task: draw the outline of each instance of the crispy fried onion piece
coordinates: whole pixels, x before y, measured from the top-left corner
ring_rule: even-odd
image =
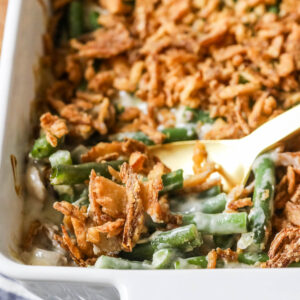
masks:
[[[215,170],[215,168],[214,164],[210,163],[208,163],[203,167],[201,169],[201,173],[199,169],[198,171],[199,173],[192,175],[186,179],[185,179],[183,184],[184,188],[191,188],[200,185],[206,181]]]
[[[288,201],[285,206],[285,210],[284,211],[287,221],[291,223],[296,226],[300,226],[300,204],[297,204],[290,201]]]
[[[236,262],[238,259],[238,254],[236,252],[231,250],[230,248],[226,249],[217,248],[216,251],[219,259],[221,259],[226,262]]]
[[[181,222],[181,218],[171,214],[167,201],[164,197],[159,198],[159,192],[163,189],[162,176],[165,173],[169,171],[161,162],[158,162],[148,174],[148,181],[142,185],[143,203],[145,210],[151,217],[155,222],[159,223],[163,223],[180,224]]]
[[[116,219],[118,220],[108,222],[100,226],[93,227],[89,228],[89,232],[93,232],[95,229],[97,232],[106,233],[108,238],[115,236],[117,236],[123,231],[124,223],[125,225],[125,220],[120,218],[121,219]]]
[[[290,263],[300,261],[300,228],[293,227],[289,227],[281,230],[275,237],[271,244],[268,254],[270,258],[266,263],[266,267],[273,268],[280,268],[287,267]]]
[[[92,244],[87,241],[87,236],[86,238],[87,232],[87,228],[86,230],[85,222],[83,222],[75,218],[71,218],[71,220],[75,236],[76,236],[77,244],[78,248],[85,254],[89,257],[93,256]]]
[[[98,226],[94,222],[94,218],[89,216],[84,218],[80,217],[80,213],[85,215],[86,211],[86,207],[78,208],[78,207],[67,202],[60,203],[56,202],[54,206],[56,209],[65,214],[64,221],[64,225],[62,225],[62,237],[56,234],[54,238],[61,246],[69,252],[71,257],[78,265],[83,266],[94,263],[96,257],[102,254],[115,255],[121,250],[121,239],[117,236],[121,233],[124,220],[117,219],[114,223],[112,219],[100,210],[100,221],[102,225]],[[70,233],[74,234],[75,238],[71,238]]]
[[[300,173],[300,152],[285,152],[283,153],[276,153],[274,156],[274,158],[276,165],[281,166],[292,166],[294,170],[298,173]]]
[[[101,176],[97,176],[93,169],[90,176],[89,190],[90,200],[90,209],[94,214],[94,220],[98,225],[102,225],[103,223],[102,217],[103,213],[113,218],[124,218],[126,214],[126,207],[127,203],[126,194],[126,188],[106,178]]]
[[[89,41],[85,44],[81,44],[77,42],[73,42],[71,45],[79,50],[79,56],[87,58],[107,58],[115,56],[129,49],[132,45],[132,40],[128,31],[125,26],[118,22],[114,28],[106,29],[102,28],[94,32],[94,40]]]
[[[121,154],[122,152],[122,144],[121,142],[117,142],[107,143],[101,142],[96,145],[97,146],[92,147],[89,151],[81,156],[81,161],[84,162],[88,162],[95,161],[99,158],[104,157],[110,154],[115,153]]]
[[[86,153],[81,156],[81,161],[83,162],[87,162],[98,161],[108,156],[113,154],[117,154],[119,156],[123,155],[128,156],[132,153],[134,152],[147,153],[147,147],[142,143],[138,141],[130,139],[126,139],[124,142],[114,141],[110,143],[101,142],[97,144],[97,145],[93,147]]]
[[[166,137],[165,134],[162,133],[151,126],[144,124],[143,123],[140,127],[141,131],[147,135],[155,144],[160,144],[164,141]]]
[[[217,258],[217,253],[215,249],[214,249],[210,251],[207,256],[208,263],[207,267],[208,269],[212,269],[216,268]]]
[[[48,142],[51,146],[56,147],[58,142],[57,139],[61,138],[67,134],[68,134],[68,129],[65,120],[62,119],[57,116],[52,115],[51,113],[47,112],[40,117],[40,121],[41,127],[46,133],[46,138]]]
[[[237,199],[228,203],[227,208],[232,211],[237,211],[239,208],[250,207],[253,205],[251,197],[244,197],[246,198]]]
[[[80,250],[79,249],[72,240],[69,235],[67,231],[63,225],[61,225],[62,233],[62,240],[65,247],[66,248],[69,250],[71,256],[75,262],[79,262],[82,258],[82,255]]]
[[[236,211],[240,208],[241,208],[254,205],[253,204],[252,201],[250,197],[246,197],[248,196],[250,192],[248,188],[244,188],[244,186],[240,185],[233,188],[228,195],[228,200],[226,208],[227,208],[226,211],[228,212],[232,212]]]
[[[54,208],[64,214],[64,225],[62,228],[62,238],[56,237],[56,239],[70,254],[72,258],[77,264],[82,265],[86,264],[86,261],[102,254],[106,254],[115,255],[122,249],[126,251],[131,251],[139,239],[141,234],[146,230],[144,223],[144,216],[146,211],[154,221],[167,223],[167,228],[172,228],[182,223],[181,217],[170,213],[168,201],[166,195],[159,197],[159,192],[163,187],[161,176],[165,173],[169,171],[162,163],[157,163],[149,173],[148,180],[145,184],[139,180],[138,175],[128,163],[124,163],[116,176],[125,186],[121,185],[101,176],[97,176],[94,170],[91,171],[89,186],[89,195],[90,205],[88,213],[85,207],[80,208],[70,203],[63,201],[54,203]],[[69,233],[74,234],[75,239],[70,238]]]
[[[233,252],[230,248],[226,249],[217,248],[210,251],[207,256],[208,263],[207,267],[208,269],[212,269],[216,268],[218,258],[226,262],[236,262],[238,259],[238,255],[234,250]]]
[[[204,144],[200,142],[197,142],[194,148],[193,153],[193,164],[194,162],[193,169],[194,173],[197,174],[201,173],[203,166],[207,161],[207,152]]]
[[[125,184],[126,188],[127,203],[126,208],[126,218],[124,228],[123,238],[122,242],[122,246],[125,251],[131,251],[137,241],[138,241],[141,234],[145,229],[144,224],[144,211],[142,197],[142,193],[141,184],[138,178],[136,173],[134,173],[131,167],[126,163],[121,166],[120,175],[123,183]]]
[[[138,151],[131,153],[129,160],[129,164],[135,172],[139,172],[139,171],[143,170],[145,162],[146,162],[147,158],[148,157],[144,154]]]
[[[81,212],[78,206],[72,205],[71,203],[64,201],[60,201],[62,202],[55,202],[52,207],[66,216],[69,216],[82,222],[84,222],[86,219],[86,215]]]

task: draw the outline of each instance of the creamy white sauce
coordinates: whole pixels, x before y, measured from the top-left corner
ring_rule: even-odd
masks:
[[[143,113],[147,114],[147,102],[145,102],[140,99],[129,93],[124,91],[120,91],[118,97],[115,99],[114,99],[116,102],[117,103],[124,107],[136,107],[140,109]]]
[[[33,250],[29,252],[25,252],[21,255],[22,259],[26,261],[27,264],[32,265],[55,266],[64,265],[68,262],[67,261],[66,257],[62,254],[55,251],[51,251],[43,249],[38,248],[34,248]]]
[[[208,133],[212,128],[212,124],[206,123],[204,124],[198,123],[196,127],[196,131],[199,139],[204,139],[204,138],[207,132]]]

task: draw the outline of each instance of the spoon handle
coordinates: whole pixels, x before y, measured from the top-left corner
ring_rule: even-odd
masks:
[[[243,139],[249,143],[249,147],[255,147],[257,152],[261,153],[262,152],[270,149],[279,142],[299,132],[300,132],[300,104],[267,122],[261,126],[248,136]]]

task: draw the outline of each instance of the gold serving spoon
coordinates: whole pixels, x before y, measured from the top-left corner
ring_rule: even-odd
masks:
[[[281,141],[299,132],[300,132],[300,104],[262,125],[246,137],[234,140],[200,140],[205,145],[209,161],[216,163],[220,167],[229,186],[232,186],[246,183],[254,161],[258,155],[275,147]],[[185,175],[193,174],[193,161],[192,159],[194,147],[197,141],[183,141],[149,147],[150,153],[160,158],[162,162],[172,170],[183,169]]]

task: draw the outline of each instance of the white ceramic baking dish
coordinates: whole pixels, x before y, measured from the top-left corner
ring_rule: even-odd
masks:
[[[0,272],[18,280],[31,291],[44,299],[119,299],[137,300],[168,299],[201,299],[205,297],[209,299],[290,299],[300,299],[300,269],[230,269],[208,270],[172,270],[150,271],[97,270],[89,268],[69,267],[48,267],[23,265],[16,260],[13,255],[17,246],[22,216],[22,201],[15,192],[13,176],[10,159],[10,155],[14,155],[19,163],[17,167],[17,182],[21,180],[22,172],[22,162],[26,154],[30,127],[30,102],[34,99],[35,87],[34,67],[41,52],[41,35],[45,28],[45,16],[39,0],[10,0],[7,17],[1,62],[0,85],[0,180],[1,184],[0,193]]]

